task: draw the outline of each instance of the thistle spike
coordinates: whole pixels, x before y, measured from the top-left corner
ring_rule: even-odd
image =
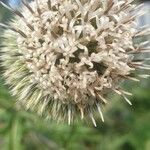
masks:
[[[146,74],[142,74],[137,76],[140,76],[138,77],[145,79],[150,77],[150,75]]]
[[[123,95],[122,94],[119,90],[115,89],[112,90],[119,95]]]
[[[37,7],[37,11],[39,15],[41,15],[41,11],[39,7],[39,3],[38,0],[35,0]]]
[[[28,10],[32,13],[30,14],[34,14],[34,12],[32,8],[30,6],[26,0],[21,0],[23,5],[27,8],[28,8]]]
[[[93,115],[91,111],[90,113],[90,117],[92,120],[94,126],[97,127],[97,125]]]
[[[22,18],[24,18],[24,17],[18,10],[14,9],[10,6],[9,6],[4,3],[0,1],[1,5],[15,14]]]
[[[132,105],[131,101],[125,96],[123,94],[123,97],[128,104],[131,105]]]
[[[80,114],[82,120],[84,117],[84,110],[80,105],[79,110],[80,108]]]
[[[0,2],[3,6],[12,12],[17,15],[21,18],[22,18],[22,19],[31,30],[33,31],[34,29],[31,24],[28,23],[22,14],[22,12],[21,14],[18,10],[11,8],[13,7],[8,6],[2,2]]]
[[[102,96],[98,93],[97,92],[97,96],[106,104],[107,104],[107,100]]]
[[[133,94],[127,91],[120,89],[121,92],[126,95],[132,96]]]
[[[0,4],[5,8],[11,11],[13,10],[7,5],[1,1],[0,0]]]
[[[4,28],[9,29],[15,32],[20,34],[22,37],[26,38],[27,37],[26,34],[19,29],[14,28],[16,27],[11,27],[3,23],[0,23],[0,26]]]
[[[97,108],[101,118],[102,122],[104,122],[104,119],[103,114],[101,110],[100,104],[97,104]]]
[[[68,123],[70,126],[71,122],[71,109],[69,105],[68,112]]]

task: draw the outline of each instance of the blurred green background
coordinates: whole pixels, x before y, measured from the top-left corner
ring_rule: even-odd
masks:
[[[23,111],[18,111],[15,107],[15,100],[10,96],[9,92],[8,87],[4,85],[4,81],[2,77],[2,68],[0,71],[0,150],[79,150],[77,149],[84,150],[150,150],[150,110],[149,112],[150,104],[150,79],[146,80],[143,80],[139,83],[130,82],[130,83],[127,82],[123,85],[127,90],[132,92],[134,96],[130,98],[130,99],[134,106],[129,106],[123,99],[113,95],[107,107],[103,108],[105,120],[104,124],[100,119],[99,115],[96,115],[97,129],[92,125],[91,121],[83,122],[77,122],[70,126],[62,123],[58,124],[53,121],[46,121],[39,117],[35,114],[28,112]],[[9,11],[5,9],[0,6],[0,22],[4,22],[11,19],[12,15]],[[0,29],[0,34],[2,34],[2,29]],[[4,39],[1,37],[0,41]]]

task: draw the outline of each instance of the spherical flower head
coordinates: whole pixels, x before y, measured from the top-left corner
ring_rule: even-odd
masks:
[[[7,84],[10,85],[12,94],[17,97],[17,101],[19,104],[27,109],[38,112],[38,114],[59,120],[68,120],[69,125],[79,114],[82,119],[86,116],[90,116],[95,126],[96,123],[92,114],[96,109],[100,114],[103,122],[103,117],[101,109],[102,106],[107,103],[106,96],[111,90],[124,97],[129,104],[132,103],[124,96],[131,94],[120,88],[119,84],[123,79],[138,80],[133,75],[133,71],[137,68],[148,69],[142,63],[135,60],[133,53],[138,53],[148,51],[145,47],[146,43],[140,43],[139,45],[135,45],[133,41],[136,37],[143,36],[148,30],[144,28],[137,29],[137,25],[136,20],[141,14],[136,6],[131,1],[121,0],[109,0],[105,1],[101,0],[36,0],[30,3],[22,1],[23,6],[21,11],[9,7],[9,9],[17,15],[10,24],[10,26],[0,24],[2,26],[9,29],[4,32],[4,36],[6,37],[3,42],[5,46],[2,50],[3,52],[1,56],[2,64],[6,70],[4,74]]]

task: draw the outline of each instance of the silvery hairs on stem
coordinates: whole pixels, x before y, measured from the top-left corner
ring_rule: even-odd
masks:
[[[120,82],[126,79],[135,81],[139,81],[138,77],[146,77],[149,75],[138,75],[134,70],[143,69],[150,70],[149,66],[145,64],[146,58],[136,59],[136,54],[147,53],[150,51],[149,42],[146,41],[135,44],[136,40],[150,33],[149,28],[145,27],[137,28],[137,18],[143,14],[142,7],[134,5],[133,0],[109,0],[105,1],[101,0],[35,0],[30,3],[24,0],[22,0],[22,5],[21,10],[17,10],[10,7],[1,2],[2,5],[15,14],[14,18],[8,25],[0,23],[1,27],[6,29],[3,35],[3,45],[1,49],[1,64],[4,69],[4,76],[6,79],[6,83],[10,86],[11,92],[16,98],[19,105],[36,112],[40,115],[55,119],[59,121],[68,120],[69,125],[78,116],[82,118],[90,117],[96,127],[96,122],[94,118],[94,112],[98,111],[103,122],[102,106],[109,102],[105,96],[112,91],[122,96],[131,106],[132,104],[126,96],[132,94],[120,88]]]

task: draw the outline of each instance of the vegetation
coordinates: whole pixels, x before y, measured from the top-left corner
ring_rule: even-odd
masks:
[[[149,109],[150,105],[150,80],[148,81],[143,80],[139,83],[127,83],[124,85],[128,90],[132,92],[134,96],[130,98],[134,106],[129,106],[126,102],[119,98],[115,96],[111,96],[113,100],[109,102],[111,103],[105,109],[105,123],[102,123],[99,116],[97,115],[96,121],[98,125],[96,129],[93,125],[88,123],[88,121],[82,122],[76,122],[72,125],[69,126],[65,124],[60,123],[58,124],[53,121],[47,120],[49,121],[44,120],[33,113],[22,110],[18,110],[16,107],[14,98],[10,96],[9,91],[7,86],[4,86],[4,82],[2,76],[0,76],[0,149],[5,150],[71,150],[75,150],[79,149],[86,150],[150,150],[150,113]],[[4,9],[0,8],[0,21],[5,20],[12,16]],[[2,67],[0,73],[2,75]],[[0,35],[2,31],[0,28]]]

